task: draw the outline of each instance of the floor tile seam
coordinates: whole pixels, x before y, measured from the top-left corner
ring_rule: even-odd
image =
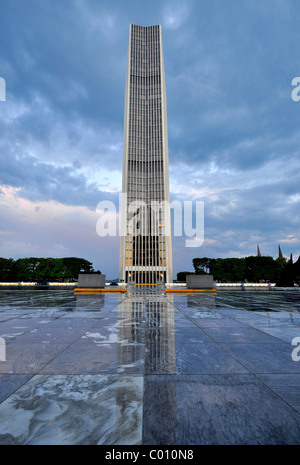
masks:
[[[87,329],[79,336],[73,341],[56,354],[53,358],[49,359],[36,373],[37,374],[39,374],[41,370],[45,369],[51,363],[64,352],[68,349],[75,343],[82,338],[83,335],[90,330],[92,326]]]
[[[300,371],[297,372],[293,371],[274,371],[256,371],[258,370],[251,372],[252,373],[255,375],[280,375],[289,376],[296,375],[300,375]]]
[[[278,336],[274,336],[260,329],[254,327],[246,323],[242,323],[241,327],[246,327],[255,331],[257,331],[263,334],[264,335],[268,335],[268,336],[278,340],[281,341],[277,343],[285,342],[283,339]],[[199,324],[195,323],[196,325],[197,326],[205,332],[205,329],[206,327],[203,327],[199,326]],[[233,318],[232,319],[233,321],[237,321]],[[208,328],[213,328],[208,326],[207,327]],[[217,328],[218,328],[218,326],[214,327]],[[206,334],[208,335],[207,332]],[[273,342],[268,342],[271,343]],[[229,318],[231,318],[230,316]],[[234,327],[233,328],[234,330]],[[299,332],[300,334],[300,331]]]
[[[201,330],[202,330],[202,328],[193,321],[191,317],[187,316],[183,311],[174,304],[171,304],[183,315],[184,315],[185,318],[193,324],[193,325]],[[207,334],[206,335],[209,337]]]
[[[142,378],[144,377],[143,373],[128,373],[128,374],[106,371],[105,370],[102,372],[93,373],[95,372],[78,373],[70,373],[66,372],[62,373],[63,372],[52,374],[54,373],[36,373],[32,374],[31,378],[27,380],[24,384],[25,384],[30,381],[33,377],[51,377],[55,376],[60,377],[83,377],[81,378],[88,377],[102,377],[102,376],[118,378]],[[22,375],[25,375],[29,373],[27,373],[22,373]],[[31,374],[30,372],[29,375]]]
[[[121,302],[116,303],[116,304],[109,309],[106,313],[104,313],[100,319],[101,319],[106,316],[110,314],[116,307],[126,300],[126,297],[124,297]],[[83,307],[86,308],[88,311],[88,305],[87,307]],[[64,317],[66,316],[61,315]]]
[[[250,372],[251,373],[225,373],[227,374],[219,373],[213,373],[209,374],[205,373],[197,374],[179,374],[179,377],[186,377],[193,376],[197,377],[200,381],[208,376],[224,378],[224,377],[229,378],[237,376],[241,377],[245,376],[253,379],[254,378],[258,380],[259,384],[265,386],[269,392],[270,391],[277,396],[276,397],[280,399],[280,401],[287,405],[289,409],[291,409],[299,415],[299,412],[283,399],[275,392],[263,383],[261,379],[256,376],[255,374]],[[149,379],[149,382],[151,382],[150,377],[162,376],[166,378],[178,378],[178,374],[145,374],[144,377]],[[144,399],[146,384],[146,380],[144,380],[143,387],[143,400],[142,423],[142,438],[144,438],[144,406],[145,404]]]
[[[281,335],[274,335],[266,331],[261,330],[256,328],[252,328],[254,329],[261,332],[261,333],[269,336],[275,339],[278,339],[279,343],[285,342],[289,344],[286,340],[281,337],[279,336]],[[299,337],[300,335],[300,327],[299,329]],[[293,339],[292,337],[291,341]],[[270,343],[272,343],[271,341]]]
[[[284,374],[288,375],[295,374],[300,374],[300,369],[299,372],[297,372],[291,371],[293,372],[287,371],[289,372],[262,372],[252,371],[243,364],[238,358],[238,356],[234,356],[236,355],[229,353],[231,352],[225,348],[227,347],[223,347],[221,344],[236,345],[241,345],[248,344],[257,346],[258,344],[260,345],[275,344],[273,343],[250,343],[246,342],[248,343],[220,343],[220,345],[223,350],[236,360],[248,371],[253,374],[259,373],[260,374]],[[283,343],[288,345],[290,345],[287,343]]]
[[[218,341],[213,340],[208,334],[203,331],[207,336],[211,338],[216,345],[222,350],[231,358],[239,363],[247,372],[251,373],[251,372],[237,357],[230,353],[230,351],[222,346]]]
[[[282,339],[274,337],[275,340],[276,339],[278,339],[278,341],[268,341],[264,342],[252,341],[238,341],[214,340],[214,342],[221,344],[256,344],[254,345],[261,344],[281,344],[283,343],[290,344],[283,339]],[[264,334],[267,335],[273,338],[273,336],[270,335],[266,333]],[[209,335],[203,330],[208,337]],[[212,338],[213,340],[213,336],[210,336]]]
[[[272,326],[270,323],[265,322],[264,321],[262,325],[261,322],[258,322],[253,320],[250,322],[244,324],[246,324],[250,327],[252,327],[255,329],[263,328],[268,329],[275,329],[283,327],[283,328],[290,329],[298,328],[300,331],[300,324],[295,323],[297,324],[291,323],[293,324],[287,324],[286,322],[282,323],[278,322],[278,323],[273,322]],[[237,320],[239,321],[243,320],[241,319],[242,320]]]
[[[190,372],[181,372],[175,371],[170,373],[166,372],[154,373],[148,372],[144,372],[143,375],[146,376],[167,376],[180,377],[185,376],[183,377],[204,376],[240,376],[244,375],[249,376],[255,375],[251,371],[250,373],[248,369],[247,372],[234,371],[229,373],[228,371],[220,372],[221,371],[215,372],[217,371],[210,372],[212,371]]]
[[[34,374],[36,373],[0,373],[0,376],[3,374],[11,376],[22,375],[27,375],[31,377],[25,381],[12,392],[8,395],[0,402],[0,406],[1,406],[3,402],[4,402],[12,396],[36,375]]]
[[[201,327],[195,323],[196,327],[198,327],[207,337],[211,339],[213,343],[217,344],[220,348],[226,352],[226,350],[222,347],[221,342],[214,339],[214,337],[209,334],[205,331],[205,327]],[[230,353],[229,355],[231,355]]]
[[[100,321],[100,322],[106,317],[111,314],[112,311],[121,303],[126,299],[124,298],[123,300],[112,307],[111,309],[101,316],[101,318],[95,318],[95,320],[93,324],[87,328],[85,332],[88,332],[90,329],[99,324],[99,319]],[[75,343],[79,338],[74,341]],[[79,336],[82,337],[82,336],[83,335]],[[83,334],[85,334],[84,332]]]
[[[8,320],[1,321],[0,323],[6,323],[4,322],[10,321],[16,319],[20,319],[25,316],[28,315],[32,314],[30,313],[26,314],[28,313],[20,315],[14,316],[13,317],[6,319]]]
[[[247,377],[250,381],[255,379],[259,381],[259,384],[264,384],[260,378],[254,373],[248,372],[216,372],[201,372],[193,373],[176,372],[172,373],[143,373],[144,378],[155,377],[155,378],[159,377],[174,378],[174,382],[177,378],[179,381],[183,378],[190,378],[200,378],[198,379],[209,377],[222,379],[223,378],[231,379],[238,378],[242,378]],[[262,375],[266,373],[262,373]]]
[[[232,319],[232,320],[245,326],[250,326],[249,323],[241,321],[242,319],[243,321],[243,318],[237,319],[239,318],[232,316],[234,315],[228,315],[227,318]]]
[[[298,410],[291,404],[286,400],[280,396],[278,392],[277,392],[263,381],[260,377],[260,375],[278,374],[280,373],[263,373],[257,372],[252,374],[270,391],[278,398],[295,412],[296,412],[299,417],[300,417],[300,410]],[[292,373],[286,373],[286,375],[290,375]],[[281,373],[279,374],[283,374],[285,373]]]
[[[241,326],[249,326],[245,323],[240,321],[233,317],[229,315],[229,316],[224,315],[217,310],[216,311],[222,318],[227,319],[231,319],[236,322],[241,324]],[[187,314],[180,309],[181,308],[176,307],[178,311],[180,311],[185,317],[191,321],[198,327],[201,327],[193,320],[197,319],[195,317],[191,316],[192,317],[187,316]],[[199,328],[201,329],[203,328]],[[174,305],[175,307],[175,304]]]
[[[235,345],[247,345],[247,344],[251,345],[255,345],[256,347],[260,345],[274,345],[274,347],[278,347],[278,345],[283,344],[281,345],[291,346],[291,344],[290,343],[283,340],[279,341],[281,342],[275,342],[277,343],[271,342],[248,342],[250,341],[242,342],[219,342],[220,345],[224,344]]]
[[[229,355],[232,357],[232,355],[224,349],[221,345],[220,341],[215,340],[212,336],[205,331],[205,326],[204,328],[199,326],[198,324],[189,317],[184,314],[184,312],[182,312],[186,317],[189,321],[190,321],[205,334],[208,338],[212,340],[213,341],[211,342],[216,344]],[[243,366],[243,365],[239,360],[238,362]],[[248,370],[245,366],[244,368]],[[178,310],[180,311],[179,308]],[[223,316],[222,313],[221,315]],[[243,325],[246,326],[248,325]]]
[[[79,335],[79,336],[66,346],[66,348],[67,348],[74,343],[79,339],[95,325],[92,325],[85,329],[84,332]],[[20,335],[19,336],[25,335],[29,333],[33,329],[41,328],[46,328],[46,323],[45,325],[43,324],[42,326],[34,327],[25,332]],[[18,335],[17,335],[7,341],[7,345],[11,345],[10,342],[13,343],[19,342],[14,339],[18,339]],[[24,344],[45,344],[45,342],[41,341],[30,341],[23,343]],[[21,343],[22,345],[22,341],[18,343]]]
[[[280,339],[278,340],[283,341],[283,339],[282,339],[278,336],[274,336],[272,335],[260,328],[254,327],[250,325],[245,323],[245,325],[251,329],[255,329],[253,330],[263,333],[261,334],[266,334],[271,337],[276,339]],[[300,333],[300,327],[299,329],[299,335]]]
[[[31,375],[31,377],[37,375],[35,374],[39,374],[39,371],[19,371],[17,372],[0,372],[0,375],[29,375],[27,376]]]
[[[41,324],[41,323],[37,326],[33,326],[33,327],[23,332],[21,335],[25,335],[32,331],[33,330],[41,328],[46,328],[47,324],[52,323],[50,322],[46,323]],[[12,341],[20,336],[20,334],[17,335],[9,339],[11,341]],[[53,320],[57,320],[61,317],[58,317]],[[33,318],[34,320],[34,317]]]

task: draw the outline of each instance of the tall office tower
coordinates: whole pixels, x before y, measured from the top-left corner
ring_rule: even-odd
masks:
[[[169,179],[167,125],[166,98],[161,29],[159,25],[146,27],[130,24],[125,103],[124,125],[123,176],[122,191],[123,195],[120,252],[120,280],[125,282],[132,281],[138,284],[154,284],[159,281],[172,282],[172,262],[169,196]]]

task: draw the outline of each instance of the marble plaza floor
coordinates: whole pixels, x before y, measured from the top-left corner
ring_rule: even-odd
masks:
[[[69,290],[21,291],[0,290],[0,336],[5,343],[5,361],[0,361],[0,444],[95,444],[118,445],[285,444],[300,444],[300,361],[293,360],[292,351],[298,348],[292,345],[292,340],[300,335],[300,291],[219,291],[215,294],[181,295],[160,293],[154,288],[143,288],[129,294],[77,295]]]

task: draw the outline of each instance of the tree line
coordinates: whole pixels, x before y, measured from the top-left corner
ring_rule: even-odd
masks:
[[[250,256],[242,258],[209,258],[205,257],[193,259],[194,273],[185,271],[177,273],[177,281],[186,281],[186,274],[209,274],[213,275],[215,281],[220,282],[252,282],[256,283],[264,281],[273,282],[277,282],[288,263],[288,258],[280,257],[274,260],[273,257],[267,256]]]
[[[22,258],[15,260],[11,258],[8,259],[0,257],[0,282],[19,282],[23,281],[32,282],[36,282],[42,284],[52,281],[60,282],[76,280],[80,272],[89,273],[95,272],[94,271],[92,263],[82,258],[73,257],[57,258],[38,258],[34,257],[26,258]]]

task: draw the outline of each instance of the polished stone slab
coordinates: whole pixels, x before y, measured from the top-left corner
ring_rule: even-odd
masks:
[[[36,375],[14,394],[4,401],[0,406],[0,444],[5,445],[13,444],[42,445],[59,445],[132,444],[140,444],[142,437],[142,411],[143,377],[126,377],[110,375],[99,375],[55,376]]]
[[[207,344],[215,341],[213,341],[213,340],[208,333],[204,331],[200,328],[194,325],[193,327],[189,326],[188,327],[184,326],[176,326],[175,337],[175,343],[192,343]]]
[[[98,338],[99,333],[95,332],[87,332],[86,334],[69,346],[41,369],[41,373],[54,374],[81,374],[116,373],[118,372],[123,373],[138,374],[143,373],[144,351],[144,345],[137,343],[130,343],[125,340],[117,343],[115,338],[104,341]]]
[[[221,316],[221,315],[216,316],[212,316],[209,314],[204,313],[197,311],[199,312],[195,312],[193,316],[191,316],[192,321],[198,326],[202,328],[209,327],[228,327],[230,328],[235,327],[239,327],[244,326],[245,322],[235,320],[231,318]]]
[[[259,377],[265,385],[266,385],[281,398],[285,401],[300,413],[300,373],[294,374],[289,373],[288,375],[284,374],[263,374],[259,375]]]
[[[215,295],[174,295],[158,293],[153,289],[140,289],[127,295],[74,296],[73,291],[30,291],[0,292],[0,332],[6,343],[6,362],[0,362],[0,423],[2,427],[0,444],[42,444],[46,443],[71,444],[240,444],[298,444],[300,419],[299,405],[300,391],[300,362],[292,360],[292,338],[300,335],[300,307],[295,293],[218,291]]]
[[[205,333],[212,338],[215,342],[239,343],[279,343],[283,340],[270,335],[263,331],[258,330],[250,327],[244,326],[233,327],[227,326],[221,327],[209,326],[205,328]]]
[[[285,343],[246,343],[242,344],[236,343],[221,343],[225,350],[229,353],[252,373],[286,373],[290,374],[295,373],[300,373],[300,364],[292,360],[292,351],[293,347],[289,344]]]
[[[282,322],[277,325],[261,324],[256,324],[252,326],[261,331],[262,331],[269,335],[279,339],[279,340],[284,341],[288,343],[291,343],[292,339],[299,336],[300,332],[300,327],[295,325],[286,324],[285,322]]]
[[[49,319],[41,318],[21,318],[15,317],[0,323],[0,336],[6,339],[11,339],[17,336],[28,332],[33,329],[37,328],[54,320]]]
[[[65,319],[49,321],[49,322],[35,326],[30,330],[15,336],[14,341],[20,344],[33,343],[38,342],[52,344],[59,344],[63,341],[65,345],[69,345],[85,333],[93,324],[90,319],[84,319]]]
[[[253,375],[246,374],[236,375],[195,375],[161,376],[151,375],[145,377],[144,402],[143,444],[156,445],[244,445],[261,445],[300,444],[300,428],[299,415]]]
[[[13,341],[8,341],[6,344],[6,361],[0,362],[0,373],[29,374],[33,374],[37,373],[48,363],[55,358],[66,348],[67,344],[62,341],[60,344],[50,344],[41,342],[27,343],[20,343]]]
[[[0,403],[4,401],[6,398],[12,394],[24,384],[32,377],[32,375],[12,374],[0,374]]]
[[[224,373],[243,373],[247,371],[243,366],[216,344],[212,342],[207,344],[197,343],[187,343],[183,342],[179,343],[171,340],[167,342],[163,342],[147,344],[145,355],[145,374],[181,374]]]
[[[176,369],[177,373],[197,374],[208,373],[206,374],[219,373],[242,373],[247,371],[240,363],[227,353],[218,345],[214,343],[205,344],[187,343],[177,344],[176,353]]]

